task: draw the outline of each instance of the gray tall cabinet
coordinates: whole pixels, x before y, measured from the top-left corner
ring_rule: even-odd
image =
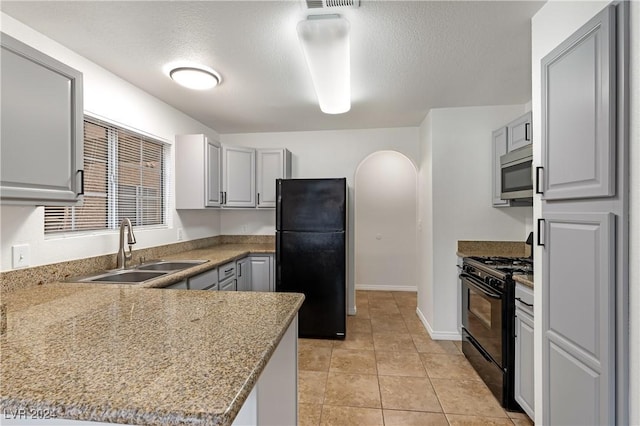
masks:
[[[557,425],[624,424],[628,422],[628,189],[628,1],[608,6],[542,59],[542,166],[536,170],[537,192],[541,194],[543,216],[538,222],[538,244],[542,246],[542,365],[543,423]]]

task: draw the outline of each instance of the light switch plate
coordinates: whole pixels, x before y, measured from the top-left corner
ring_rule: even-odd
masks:
[[[20,245],[16,245],[12,246],[12,266],[14,269],[28,267],[30,264],[30,248],[29,244],[22,244]]]

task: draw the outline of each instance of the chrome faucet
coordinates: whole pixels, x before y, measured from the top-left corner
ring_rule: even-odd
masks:
[[[120,223],[119,232],[119,249],[117,255],[117,269],[126,269],[126,262],[132,258],[132,245],[136,243],[131,222],[128,218],[124,218]],[[128,229],[128,235],[127,240],[129,247],[129,251],[130,252],[126,253],[124,247],[124,231],[125,225]]]

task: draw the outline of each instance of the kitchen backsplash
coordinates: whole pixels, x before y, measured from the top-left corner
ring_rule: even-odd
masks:
[[[86,275],[102,270],[115,269],[116,261],[116,252],[112,254],[74,260],[22,269],[18,269],[0,273],[0,294],[24,288],[55,282],[63,281],[71,277]],[[275,235],[224,235],[141,249],[133,251],[132,264],[139,263],[141,259],[149,260],[158,259],[177,253],[223,244],[248,244],[275,243]]]

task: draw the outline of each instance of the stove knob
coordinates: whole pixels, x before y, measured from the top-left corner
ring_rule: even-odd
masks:
[[[463,267],[463,271],[470,273],[472,273],[474,271],[473,267],[472,267],[468,265],[464,265]]]
[[[495,288],[499,288],[500,286],[500,281],[497,279],[492,279],[490,285]]]

